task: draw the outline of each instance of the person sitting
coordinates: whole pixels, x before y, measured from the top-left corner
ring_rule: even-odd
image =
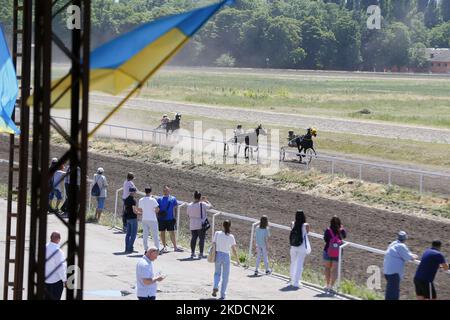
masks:
[[[161,120],[160,121],[161,125],[159,126],[163,129],[166,129],[167,123],[170,121],[167,115],[168,114],[164,114]]]

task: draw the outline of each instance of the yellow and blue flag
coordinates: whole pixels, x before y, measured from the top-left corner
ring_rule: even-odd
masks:
[[[165,63],[178,52],[197,31],[219,10],[225,5],[233,3],[233,0],[226,0],[218,3],[180,14],[164,17],[142,25],[133,30],[106,43],[92,51],[90,57],[90,91],[99,91],[116,95],[133,85],[141,84],[146,81]],[[58,107],[69,107],[69,94],[63,94],[70,86],[72,80],[68,77],[62,81],[58,80],[53,82],[52,97],[52,103],[61,95],[61,99],[54,105]]]
[[[15,107],[16,100],[18,93],[18,85],[14,65],[13,65],[2,27],[0,25],[0,133],[20,134],[20,130],[16,126],[11,117]]]

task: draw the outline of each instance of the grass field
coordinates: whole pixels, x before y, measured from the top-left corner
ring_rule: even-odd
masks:
[[[309,115],[384,121],[444,128],[450,128],[450,77],[438,77],[412,76],[406,77],[387,75],[385,77],[365,75],[357,76],[344,73],[308,73],[304,74],[251,72],[237,71],[224,72],[199,69],[184,69],[168,68],[160,71],[144,88],[142,95],[149,98],[174,100],[184,102],[230,106]],[[360,112],[365,109],[371,113]]]
[[[353,135],[321,131],[315,141],[315,146],[318,152],[326,152],[377,160],[386,161],[386,160],[404,163],[438,167],[446,169],[450,168],[450,147],[448,144],[430,143],[397,139],[394,144],[392,140],[375,137],[359,135]],[[141,128],[155,128],[159,123],[160,113],[128,108],[119,111],[112,120],[111,123]],[[182,128],[193,131],[194,121],[202,121],[203,130],[210,128],[215,128],[225,132],[225,129],[233,129],[236,124],[234,121],[222,120],[211,118],[183,115],[182,122]],[[288,132],[291,128],[287,127],[264,126],[268,129],[280,129],[280,146],[286,145],[287,141]],[[93,111],[99,117],[107,114],[108,107],[96,105]],[[255,127],[257,123],[249,123],[241,122],[245,129]]]

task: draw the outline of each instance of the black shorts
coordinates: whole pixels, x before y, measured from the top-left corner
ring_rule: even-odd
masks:
[[[171,219],[173,220],[158,220],[158,223],[159,231],[175,231],[176,229],[176,219]]]
[[[417,279],[414,279],[415,288],[417,296],[421,296],[426,298],[427,299],[436,299],[437,297],[436,291],[433,283],[428,282]],[[431,291],[431,295],[430,292],[430,290]],[[430,295],[432,296],[431,298]]]

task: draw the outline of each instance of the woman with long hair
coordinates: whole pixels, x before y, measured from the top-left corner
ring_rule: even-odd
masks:
[[[302,287],[301,281],[305,258],[311,251],[308,235],[310,228],[309,224],[306,223],[306,219],[305,215],[303,211],[297,211],[295,216],[295,220],[292,224],[292,229],[290,235],[290,246],[291,244],[290,253],[291,259],[290,272],[291,286],[298,288]]]
[[[213,242],[215,246],[216,253],[215,262],[214,285],[212,294],[215,298],[219,289],[219,283],[222,279],[221,286],[220,295],[220,299],[226,299],[226,291],[229,279],[231,259],[230,255],[231,249],[237,260],[237,265],[239,265],[239,258],[237,254],[236,242],[234,237],[231,233],[231,223],[228,219],[223,222],[223,231],[217,231],[214,236]]]
[[[335,283],[337,276],[337,268],[339,261],[339,248],[345,238],[346,238],[347,234],[340,220],[337,216],[333,216],[330,222],[330,226],[326,229],[324,233],[324,237],[325,245],[323,253],[323,257],[325,269],[325,274],[326,284],[325,291],[330,293],[334,293],[333,287]]]
[[[259,226],[256,230],[255,234],[255,238],[256,254],[257,254],[256,261],[256,266],[254,275],[258,277],[258,271],[261,259],[263,259],[266,272],[268,276],[271,272],[269,267],[268,256],[268,240],[270,236],[268,218],[266,215],[262,215]]]

